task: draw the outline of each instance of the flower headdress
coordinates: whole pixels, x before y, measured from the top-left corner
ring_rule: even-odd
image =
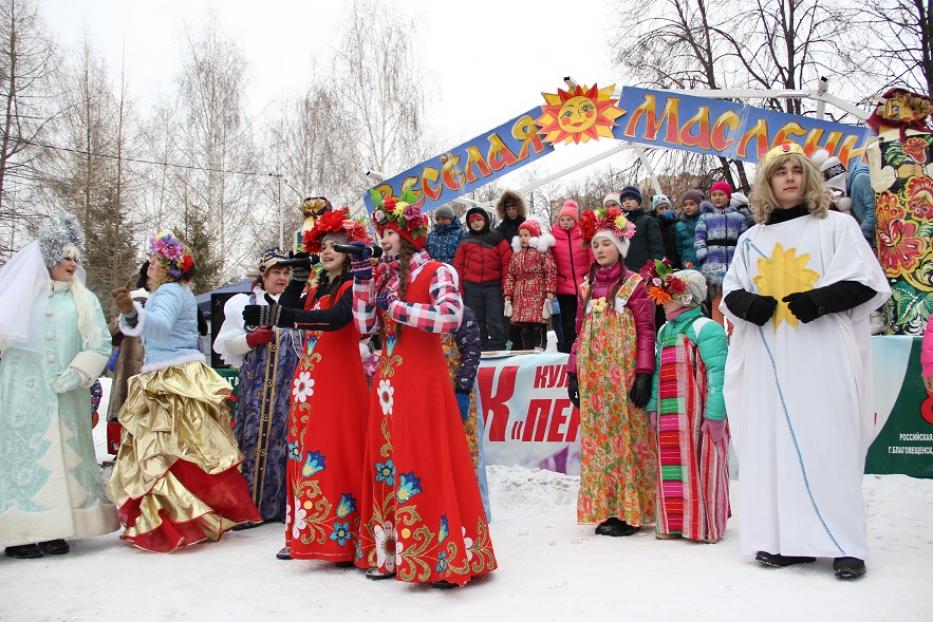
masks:
[[[302,240],[305,251],[309,253],[320,253],[323,238],[328,234],[345,234],[348,243],[356,242],[371,243],[371,239],[365,226],[362,222],[351,218],[349,208],[345,206],[339,210],[329,211],[318,217],[313,228],[305,232]]]
[[[162,231],[150,236],[149,241],[149,255],[157,255],[169,275],[175,280],[190,279],[195,267],[194,260],[191,254],[186,252],[185,245],[168,231]]]
[[[375,191],[371,191],[371,195],[375,208],[372,214],[372,220],[380,234],[387,229],[392,229],[414,246],[416,250],[422,250],[426,244],[429,220],[416,204],[418,199],[410,189],[406,189],[400,200],[393,196],[385,197]]]
[[[635,225],[626,218],[620,207],[613,206],[607,207],[603,206],[593,210],[584,211],[580,216],[579,224],[584,244],[589,245],[594,237],[600,232],[608,233],[619,241],[631,239],[635,233]]]
[[[687,290],[687,284],[674,275],[674,270],[669,260],[665,259],[646,263],[640,272],[646,283],[646,291],[648,296],[655,304],[659,305],[676,300],[680,302],[689,302],[680,299]],[[688,292],[687,297],[691,297]]]

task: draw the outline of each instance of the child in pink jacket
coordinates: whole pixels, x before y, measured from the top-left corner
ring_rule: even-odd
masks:
[[[576,201],[567,199],[559,211],[557,224],[553,225],[552,232],[556,242],[552,250],[557,270],[557,298],[560,309],[562,338],[557,347],[560,352],[569,353],[576,338],[576,324],[577,302],[580,283],[587,274],[594,260],[592,252],[588,245],[584,244],[581,232],[578,225],[579,215]]]

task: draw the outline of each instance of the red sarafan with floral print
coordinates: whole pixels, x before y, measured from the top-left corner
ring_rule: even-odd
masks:
[[[354,559],[360,520],[359,505],[369,388],[364,373],[358,347],[360,335],[352,321],[335,331],[308,330],[299,362],[291,386],[292,397],[288,428],[287,498],[286,515],[286,543],[293,559],[317,559],[335,562],[348,562]],[[309,304],[311,309],[326,310],[351,291],[352,281],[346,281],[332,296],[326,295]],[[313,292],[308,298],[309,303],[315,298]]]

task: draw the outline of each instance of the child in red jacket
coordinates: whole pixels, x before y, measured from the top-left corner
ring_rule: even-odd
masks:
[[[518,343],[513,343],[513,349],[523,349],[544,348],[546,344],[547,324],[550,313],[550,304],[555,292],[557,276],[555,264],[550,249],[554,244],[554,237],[542,230],[542,224],[536,217],[530,217],[518,227],[518,235],[512,239],[513,253],[504,286],[504,290],[507,313],[511,319],[513,331],[518,337]]]
[[[558,222],[553,227],[551,232],[555,239],[555,244],[552,250],[557,270],[557,286],[556,290],[560,313],[562,337],[557,347],[560,352],[569,353],[576,337],[576,319],[577,299],[580,283],[586,275],[594,259],[591,249],[584,242],[578,223],[579,218],[577,201],[567,199],[558,214]]]
[[[490,229],[490,218],[486,211],[478,206],[467,211],[468,234],[462,238],[453,258],[453,265],[459,276],[463,301],[473,312],[480,327],[482,350],[503,350],[506,343],[506,330],[502,282],[506,275],[512,254],[508,244],[500,233]]]

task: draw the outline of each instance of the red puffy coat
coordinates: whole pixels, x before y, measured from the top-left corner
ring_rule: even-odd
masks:
[[[507,274],[512,253],[508,243],[496,232],[487,232],[480,234],[472,232],[461,240],[453,259],[453,265],[459,275],[461,283],[466,282],[477,284],[503,280]]]
[[[587,274],[594,260],[592,250],[584,244],[579,226],[575,225],[568,231],[555,224],[552,229],[552,233],[556,240],[556,244],[552,249],[557,269],[557,294],[566,294],[577,295],[579,290],[579,284]]]

